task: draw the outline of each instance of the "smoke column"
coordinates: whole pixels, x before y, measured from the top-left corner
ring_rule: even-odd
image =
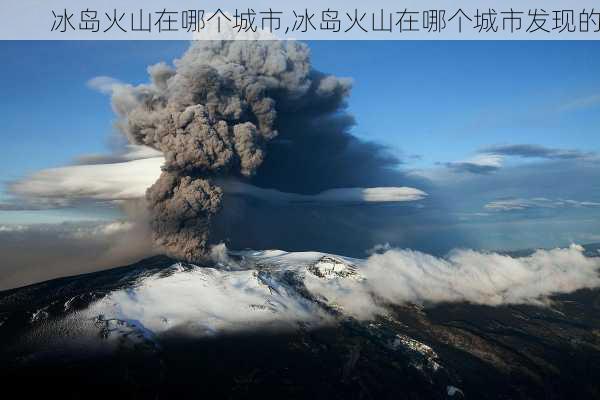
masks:
[[[162,63],[147,68],[152,83],[137,86],[123,85],[114,88],[112,99],[113,107],[119,118],[118,127],[132,144],[147,145],[162,152],[166,160],[160,177],[146,192],[154,240],[168,255],[189,261],[200,261],[207,255],[211,219],[220,209],[223,192],[214,180],[229,175],[240,177],[252,177],[265,158],[266,143],[278,136],[278,113],[316,119],[334,114],[343,107],[351,86],[350,81],[322,74],[312,69],[307,46],[297,42],[267,41],[195,41],[182,58],[174,62],[174,68]]]

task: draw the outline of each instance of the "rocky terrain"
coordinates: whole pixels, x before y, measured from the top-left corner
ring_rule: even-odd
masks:
[[[385,312],[377,312],[368,317],[357,315],[349,307],[357,297],[343,297],[345,288],[360,285],[363,278],[352,259],[317,253],[289,253],[272,251],[236,253],[211,268],[177,262],[165,257],[155,257],[130,266],[91,274],[59,279],[0,293],[0,379],[5,387],[17,388],[20,393],[61,394],[68,398],[124,397],[129,398],[247,398],[392,399],[533,399],[600,398],[600,290],[587,289],[553,297],[547,306],[525,305],[486,306],[462,303],[385,305]],[[103,385],[103,390],[90,390],[90,385]]]

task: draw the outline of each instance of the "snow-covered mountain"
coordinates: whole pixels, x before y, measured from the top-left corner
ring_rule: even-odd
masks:
[[[398,251],[357,259],[316,252],[290,253],[276,250],[231,252],[221,247],[214,252],[215,263],[209,266],[186,264],[158,256],[127,267],[50,281],[0,293],[0,373],[16,383],[36,373],[50,387],[56,382],[48,377],[71,378],[78,370],[85,379],[116,383],[127,392],[142,387],[151,395],[171,393],[174,385],[200,386],[219,397],[250,397],[267,393],[274,396],[311,397],[315,390],[324,398],[381,398],[410,395],[414,398],[529,398],[553,390],[558,396],[573,392],[584,396],[599,388],[592,377],[599,373],[600,347],[595,331],[600,332],[599,291],[593,288],[599,259],[587,257],[582,247],[528,253],[519,258],[496,254],[466,252],[439,259],[416,252]],[[575,364],[566,372],[562,366],[567,358],[588,364],[584,371]],[[440,293],[450,287],[455,292],[439,301]],[[489,274],[505,265],[511,274]]]

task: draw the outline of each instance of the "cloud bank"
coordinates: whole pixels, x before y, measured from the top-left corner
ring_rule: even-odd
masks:
[[[484,152],[498,155],[522,157],[523,158],[539,158],[553,160],[592,160],[598,156],[592,152],[583,152],[578,150],[550,148],[544,146],[531,144],[513,144],[511,145],[504,145],[490,146],[482,150]]]
[[[2,256],[2,267],[0,271],[0,290],[17,287],[55,278],[97,271],[129,264],[154,254],[149,227],[145,224],[143,216],[134,216],[144,208],[138,205],[130,214],[130,221],[70,223],[41,225],[0,225],[0,252]]]
[[[117,291],[91,306],[87,314],[138,322],[155,333],[176,329],[200,336],[240,330],[291,327],[300,322],[309,327],[334,323],[333,309],[343,315],[367,320],[387,313],[390,305],[416,304],[430,307],[440,303],[463,302],[493,306],[516,304],[550,305],[549,296],[600,286],[600,258],[586,257],[579,245],[569,247],[537,251],[526,257],[515,258],[505,255],[467,250],[456,250],[447,257],[441,258],[410,250],[391,249],[363,260],[346,258],[318,253],[288,253],[280,251],[246,252],[240,264],[222,254],[223,267],[219,269],[194,267],[190,268],[178,264],[170,268],[176,273],[145,277],[133,288]]]
[[[586,257],[581,246],[573,245],[569,248],[535,251],[531,256],[516,258],[496,253],[485,253],[472,250],[456,250],[444,259],[409,250],[393,250],[371,256],[366,262],[364,274],[372,291],[386,300],[395,303],[403,303],[407,302],[420,304],[446,302],[467,302],[494,306],[508,304],[544,304],[550,294],[567,293],[580,289],[598,287],[600,283],[600,257]]]

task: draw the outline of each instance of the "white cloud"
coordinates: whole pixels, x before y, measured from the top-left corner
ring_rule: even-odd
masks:
[[[497,154],[486,153],[482,154],[479,154],[465,161],[471,164],[479,166],[487,166],[499,168],[502,166],[503,156]]]
[[[521,211],[539,208],[577,208],[600,207],[600,203],[596,202],[558,199],[551,199],[540,197],[536,198],[514,198],[498,200],[487,203],[484,208],[494,211]]]
[[[366,203],[389,202],[404,202],[421,200],[427,196],[427,193],[415,188],[407,187],[385,187],[363,188],[346,188],[332,189],[313,195],[308,195],[283,192],[272,189],[265,189],[234,180],[228,180],[219,182],[224,188],[226,193],[236,195],[245,195],[273,202],[294,203],[306,202],[311,203]]]
[[[160,175],[162,165],[164,161],[162,157],[149,158],[118,163],[87,165],[79,165],[48,169],[37,172],[27,178],[12,184],[10,188],[13,194],[27,198],[79,200],[86,199],[98,200],[102,201],[136,199],[144,196],[146,189],[156,181]]]
[[[484,154],[479,154],[469,159],[462,161],[446,163],[445,165],[452,170],[458,172],[465,172],[479,174],[484,174],[496,171],[502,167],[504,157],[501,155],[490,153],[482,153]]]
[[[112,155],[90,155],[81,157],[79,161],[85,164],[42,170],[10,185],[11,193],[20,198],[26,199],[27,207],[48,208],[68,207],[73,200],[111,201],[143,198],[147,189],[159,178],[164,160],[160,152],[146,146],[129,145],[123,153]],[[401,187],[348,188],[332,189],[313,195],[305,195],[282,192],[272,189],[264,189],[235,180],[222,180],[217,183],[223,186],[227,194],[252,196],[259,199],[276,202],[349,203],[403,202],[420,200],[426,197],[427,193],[415,188]],[[1,204],[5,210],[20,209],[24,204],[13,203]]]
[[[566,249],[538,250],[529,257],[516,258],[495,253],[487,253],[470,250],[456,250],[445,259],[410,250],[391,250],[383,254],[375,254],[368,259],[362,274],[366,277],[369,287],[374,293],[392,303],[412,303],[467,302],[489,305],[518,304],[520,303],[543,304],[551,294],[572,292],[576,289],[598,287],[600,283],[598,272],[600,265],[600,258],[585,257],[582,246],[573,245]]]
[[[123,86],[123,83],[117,79],[106,76],[99,76],[91,79],[87,82],[87,86],[101,93],[109,95],[112,94],[114,89],[119,86]]]
[[[239,265],[226,258],[219,257],[229,267],[219,269],[184,266],[180,264],[172,266],[173,274],[160,273],[142,278],[131,288],[116,291],[86,310],[87,319],[96,315],[138,323],[156,333],[176,328],[197,335],[211,335],[219,332],[274,327],[292,327],[299,322],[313,326],[332,323],[332,318],[327,309],[335,309],[345,315],[367,320],[385,312],[388,304],[433,304],[443,302],[466,302],[494,306],[510,304],[529,304],[547,306],[551,295],[600,286],[600,258],[586,257],[581,246],[573,245],[568,248],[537,251],[527,257],[515,258],[505,255],[467,250],[456,250],[444,259],[415,251],[392,249],[363,260],[334,256],[314,252],[288,253],[282,251],[236,252],[245,260]],[[288,277],[293,273],[303,285],[297,286]]]
[[[0,225],[0,233],[5,233],[22,232],[28,229],[28,225],[12,224],[4,224]]]

